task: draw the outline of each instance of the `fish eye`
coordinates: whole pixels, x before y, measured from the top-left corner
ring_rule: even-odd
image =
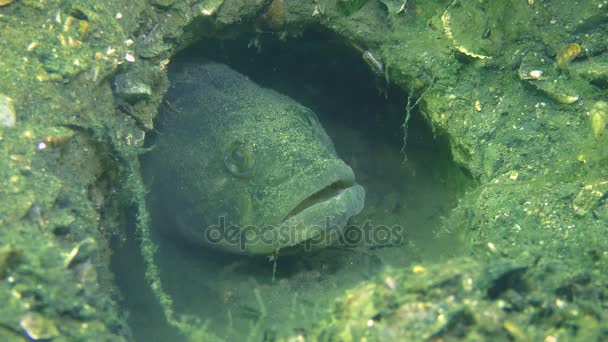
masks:
[[[240,177],[247,176],[253,168],[254,164],[253,152],[244,144],[238,141],[232,143],[227,151],[224,161],[225,165],[229,172],[236,176]]]

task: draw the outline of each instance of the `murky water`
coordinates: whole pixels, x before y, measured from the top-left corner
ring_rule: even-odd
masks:
[[[457,237],[451,234],[440,234],[439,229],[443,215],[455,205],[462,176],[457,167],[450,163],[446,148],[435,142],[431,133],[418,115],[411,121],[407,150],[407,163],[402,149],[402,123],[405,94],[388,93],[388,101],[378,90],[379,86],[372,76],[359,78],[358,82],[366,82],[361,86],[351,85],[349,91],[332,91],[336,85],[302,79],[282,79],[277,73],[265,78],[265,85],[287,93],[315,110],[344,161],[352,167],[360,184],[366,188],[366,206],[360,214],[351,220],[352,229],[346,231],[342,244],[303,254],[280,256],[276,262],[266,257],[237,256],[203,248],[164,236],[154,235],[155,242],[160,246],[156,259],[164,289],[173,299],[176,313],[199,316],[210,331],[229,340],[241,340],[248,337],[288,336],[310,328],[319,320],[328,318],[335,299],[362,281],[377,276],[386,265],[399,268],[410,267],[417,262],[446,257],[447,245],[456,254]],[[126,246],[117,252],[115,269],[125,297],[125,306],[130,312],[130,323],[138,340],[164,340],[174,338],[177,332],[164,323],[160,308],[144,282],[142,264],[135,244]],[[155,208],[150,208],[154,232],[167,223]],[[336,77],[344,76],[348,71],[338,68]],[[251,77],[264,75],[263,70],[256,70]],[[361,64],[353,68],[358,71],[365,70],[365,65]],[[289,67],[284,65],[283,75],[289,74]]]

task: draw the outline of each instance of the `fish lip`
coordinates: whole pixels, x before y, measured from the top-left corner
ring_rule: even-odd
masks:
[[[296,217],[306,210],[322,203],[333,199],[340,195],[346,190],[356,185],[355,181],[345,180],[337,180],[306,197],[287,214],[281,222],[282,223]]]
[[[349,219],[363,210],[365,191],[361,185],[353,182],[353,185],[340,191],[333,196],[304,208],[294,215],[279,223],[276,228],[279,229],[268,237],[272,240],[248,246],[246,253],[251,255],[276,253],[280,251],[283,255],[298,253],[329,245],[334,237],[345,227]],[[308,246],[307,241],[311,241]],[[326,208],[330,208],[329,212]]]
[[[347,225],[347,221],[363,209],[365,194],[363,187],[355,182],[355,175],[351,168],[340,159],[336,163],[332,163],[320,170],[314,167],[310,168],[306,173],[311,179],[323,180],[315,186],[301,192],[300,196],[295,197],[288,213],[284,215],[279,224],[279,235],[283,238],[274,248],[287,253],[291,250],[298,250],[298,246],[312,239],[320,238],[322,240],[311,242],[316,246],[323,246],[327,241],[323,237],[330,230],[338,234]]]
[[[290,216],[280,224],[282,231],[281,235],[288,238],[283,240],[279,248],[284,253],[296,252],[302,249],[307,250],[315,249],[321,246],[328,246],[334,238],[338,237],[351,217],[360,213],[363,208],[365,196],[365,191],[361,185],[353,182],[351,186],[339,189],[334,195],[313,203],[303,208],[295,214]],[[312,242],[306,246],[306,241]],[[328,208],[332,210],[325,210]]]
[[[301,194],[294,203],[288,213],[284,215],[282,220],[279,222],[283,223],[298,215],[305,210],[320,203],[336,197],[343,191],[355,185],[356,185],[354,172],[352,170],[348,165],[342,163],[335,167],[326,169],[326,170],[315,178],[326,180],[321,185]],[[313,198],[318,195],[318,199]],[[306,200],[310,203],[305,204]]]
[[[334,236],[333,232],[339,233],[346,225],[349,219],[360,212],[363,208],[365,196],[365,191],[362,186],[356,183],[353,170],[343,161],[339,159],[328,159],[311,166],[292,178],[297,181],[290,183],[285,183],[281,191],[290,192],[291,196],[284,199],[290,201],[282,213],[278,211],[273,224],[268,225],[256,239],[245,247],[245,253],[250,255],[269,254],[280,252],[284,254],[297,253],[307,249],[306,241],[311,241],[311,247],[324,246],[326,241],[323,236]],[[316,200],[313,196],[327,189],[338,182],[335,193],[330,191]],[[302,203],[312,197],[310,203],[298,208]],[[323,241],[315,241],[318,237]],[[295,194],[293,189],[299,189]]]

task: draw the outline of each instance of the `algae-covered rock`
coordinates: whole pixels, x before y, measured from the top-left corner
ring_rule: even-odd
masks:
[[[29,338],[35,341],[40,340],[47,340],[55,338],[59,335],[59,331],[53,322],[46,318],[40,314],[35,312],[30,312],[25,315],[20,321],[20,325]]]
[[[580,99],[576,85],[568,76],[560,74],[559,69],[555,67],[553,63],[546,57],[541,56],[535,53],[531,53],[523,58],[519,69],[519,76],[521,80],[526,80],[550,98],[555,101],[562,104],[572,104],[576,102]]]
[[[362,6],[366,4],[368,0],[336,0],[335,5],[338,11],[343,14],[346,15],[350,15],[354,13],[359,10]]]
[[[450,260],[421,261],[418,274],[403,266],[354,285],[335,301],[333,316],[313,329],[294,335],[315,338],[522,340],[606,340],[608,332],[605,315],[608,259],[605,231],[607,162],[605,124],[602,114],[591,114],[594,104],[605,102],[606,5],[598,1],[419,1],[409,15],[389,15],[402,1],[284,1],[278,29],[256,33],[255,19],[263,15],[270,2],[233,0],[191,1],[4,1],[0,9],[2,32],[0,102],[0,272],[4,280],[0,289],[0,336],[14,339],[125,340],[133,338],[120,311],[109,265],[110,241],[136,238],[127,234],[127,213],[136,218],[148,283],[169,323],[194,338],[210,336],[197,320],[180,320],[181,314],[172,311],[172,299],[163,292],[162,279],[154,262],[155,245],[146,237],[147,217],[137,159],[167,87],[165,68],[176,52],[204,36],[225,40],[239,35],[290,38],[310,29],[329,33],[361,54],[367,50],[383,67],[383,81],[401,90],[398,96],[418,104],[402,109],[424,118],[436,136],[446,141],[454,160],[480,184],[461,198],[455,209],[446,214],[441,231],[456,234],[466,241],[466,257]],[[563,47],[581,47],[577,55],[561,59]]]

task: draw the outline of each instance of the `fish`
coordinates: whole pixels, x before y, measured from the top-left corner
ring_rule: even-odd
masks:
[[[171,61],[168,72],[170,83],[158,116],[158,134],[151,150],[142,159],[142,168],[149,191],[148,209],[163,219],[160,230],[163,234],[199,245],[238,254],[274,256],[280,253],[294,253],[330,245],[344,230],[350,219],[364,208],[365,190],[356,180],[352,168],[339,158],[332,142],[313,111],[289,97],[259,85],[224,64],[213,62]]]

